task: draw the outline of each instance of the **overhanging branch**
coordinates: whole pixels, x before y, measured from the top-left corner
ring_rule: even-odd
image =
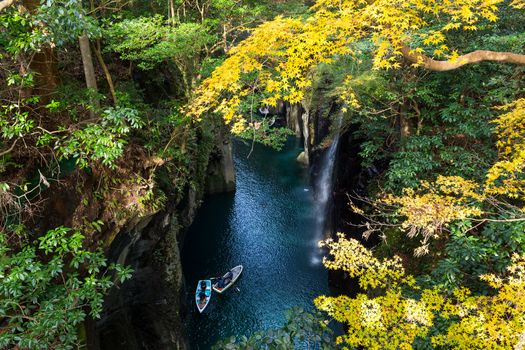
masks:
[[[16,0],[4,0],[0,1],[0,12],[2,11],[6,8],[12,5],[15,1]]]
[[[521,65],[525,65],[525,54],[519,54],[508,52],[499,52],[484,50],[477,50],[467,54],[458,57],[454,60],[443,61],[435,60],[423,54],[416,52],[408,47],[407,45],[402,45],[400,50],[404,58],[413,63],[419,64],[424,68],[433,71],[448,71],[456,69],[468,64],[472,64],[487,61],[494,62],[507,63]]]

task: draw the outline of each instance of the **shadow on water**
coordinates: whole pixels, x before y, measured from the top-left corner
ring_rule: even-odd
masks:
[[[184,272],[188,289],[186,302],[190,310],[186,322],[191,349],[206,350],[219,340],[231,336],[251,335],[254,331],[280,327],[284,321],[284,311],[296,305],[311,311],[314,307],[312,301],[317,295],[329,293],[328,274],[321,264],[312,262],[312,254],[316,249],[316,214],[313,192],[308,183],[308,173],[295,160],[301,149],[295,139],[290,139],[283,150],[279,152],[257,144],[250,158],[246,158],[251,146],[238,141],[234,141],[234,158],[237,180],[237,189],[235,193],[210,196],[205,200],[186,236],[182,253]],[[213,293],[210,304],[203,314],[199,314],[194,305],[193,291],[199,279],[221,275],[237,264],[245,265],[243,274],[234,286],[223,295]]]

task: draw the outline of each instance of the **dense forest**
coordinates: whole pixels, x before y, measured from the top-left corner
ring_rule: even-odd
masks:
[[[113,348],[103,337],[98,319],[130,293],[140,294],[146,288],[169,290],[174,301],[184,292],[177,244],[206,194],[232,191],[235,185],[231,160],[231,137],[280,149],[288,138],[299,137],[304,149],[298,159],[315,173],[319,158],[340,135],[351,139],[354,147],[339,154],[353,153],[352,159],[336,158],[338,168],[360,168],[360,180],[334,179],[344,193],[345,222],[319,244],[327,252],[323,262],[326,269],[340,271],[342,292],[313,299],[316,312],[291,309],[282,328],[237,335],[217,343],[217,349],[290,349],[306,347],[329,349],[523,349],[525,345],[525,2],[521,0],[319,0],[315,1],[195,0],[144,1],[110,0],[0,0],[0,349],[30,349]],[[186,307],[173,302],[176,333],[152,343],[139,340],[134,348],[187,348],[179,309]],[[138,264],[129,263],[134,248],[147,253]],[[156,284],[145,271],[144,260],[153,261]]]

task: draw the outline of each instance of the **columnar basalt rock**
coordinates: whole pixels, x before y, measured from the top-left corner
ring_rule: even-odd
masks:
[[[286,117],[287,127],[294,131],[297,138],[303,137],[303,121],[302,117],[304,112],[303,106],[299,103],[292,104],[286,103]]]
[[[216,137],[211,153],[206,178],[206,191],[208,194],[228,192],[235,190],[235,171],[234,166],[231,140],[230,135],[224,125],[220,125],[215,129]]]
[[[183,228],[179,223],[177,208],[168,207],[151,217],[145,217],[134,227],[128,227],[118,234],[112,244],[107,257],[112,261],[131,266],[134,270],[133,277],[119,288],[113,289],[105,300],[105,308],[101,319],[96,322],[93,334],[88,335],[90,349],[186,349],[182,322],[180,315],[183,285],[182,270],[180,256],[179,237]],[[195,212],[198,202],[194,199],[185,204],[188,212]]]

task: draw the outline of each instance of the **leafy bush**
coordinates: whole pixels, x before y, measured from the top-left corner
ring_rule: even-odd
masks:
[[[90,162],[99,161],[104,165],[111,167],[114,166],[114,162],[122,155],[126,141],[123,136],[129,134],[132,129],[137,129],[142,127],[143,123],[139,116],[138,111],[130,108],[124,108],[109,108],[105,110],[100,123],[90,123],[85,127],[75,131],[61,143],[58,143],[58,152],[61,158],[75,158],[78,164],[81,168],[85,168],[89,166]]]
[[[105,256],[101,250],[92,252],[82,248],[84,236],[78,231],[63,227],[59,227],[49,231],[35,242],[12,248],[10,241],[11,237],[4,233],[0,233],[0,319],[3,330],[0,334],[0,348],[24,348],[37,349],[41,348],[70,349],[79,347],[78,329],[88,314],[94,318],[99,317],[102,308],[103,296],[117,281],[122,282],[131,277],[130,268],[112,264],[107,269]],[[115,276],[108,275],[108,271],[115,271]]]

